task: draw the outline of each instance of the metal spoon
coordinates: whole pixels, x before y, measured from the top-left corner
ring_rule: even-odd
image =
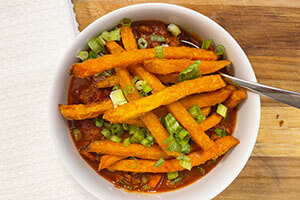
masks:
[[[219,72],[220,75],[228,82],[229,82],[234,85],[237,85],[257,94],[269,97],[273,99],[292,106],[298,108],[300,108],[300,93],[295,92],[283,89],[273,87],[257,83],[244,80]],[[190,42],[189,41],[181,40],[182,43],[187,44],[198,49],[200,48],[197,45]]]

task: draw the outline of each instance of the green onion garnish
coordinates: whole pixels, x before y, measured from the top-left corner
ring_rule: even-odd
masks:
[[[106,70],[102,73],[107,77],[108,77],[112,75],[115,71],[114,69],[108,69],[110,70]]]
[[[120,23],[122,26],[130,26],[132,22],[132,20],[128,18],[123,18]]]
[[[154,165],[155,167],[159,167],[162,166],[165,161],[163,158],[161,158],[158,160],[157,161]]]
[[[128,124],[123,123],[122,126],[125,131],[128,131],[129,129],[129,128]]]
[[[118,136],[121,136],[124,132],[124,130],[121,124],[113,124],[111,127],[111,129],[112,133]]]
[[[135,85],[137,81],[141,80],[142,79],[138,76],[134,76],[134,78],[132,80],[132,85]]]
[[[178,177],[178,172],[171,172],[167,173],[167,176],[169,180],[176,179],[174,178]]]
[[[123,142],[124,147],[125,146],[129,146],[131,143],[130,142],[130,138],[126,138]]]
[[[171,135],[172,132],[173,134],[181,130],[181,127],[175,118],[171,113],[168,113],[168,115],[166,115],[164,119],[165,119],[166,127],[168,131]]]
[[[228,109],[225,105],[221,104],[218,104],[218,106],[216,112],[221,115],[221,116],[225,118],[226,116],[227,111]]]
[[[135,88],[136,86],[137,90],[142,90],[143,86],[145,82],[146,81],[140,80],[135,83]]]
[[[104,122],[104,127],[110,130],[112,125],[110,123],[106,122]]]
[[[104,47],[106,44],[105,40],[100,36],[99,35],[96,39],[99,44],[104,48]]]
[[[138,45],[140,49],[144,49],[147,48],[148,44],[146,40],[143,38],[139,38],[138,41]]]
[[[190,170],[191,170],[191,161],[189,157],[183,154],[180,154],[182,155],[178,157],[175,159],[179,160],[179,165],[184,168]]]
[[[98,56],[96,52],[94,51],[90,51],[89,55],[90,53],[89,57],[90,59],[94,59],[98,58]]]
[[[226,135],[226,131],[224,129],[216,128],[215,131],[216,135],[218,135],[220,137],[225,137]]]
[[[180,33],[181,35],[181,31],[180,28],[176,25],[172,23],[168,25],[167,30],[173,34],[171,35],[178,36]]]
[[[141,142],[144,138],[145,135],[144,134],[142,130],[141,129],[137,129],[137,130],[133,135],[132,137],[139,142]]]
[[[95,37],[93,37],[88,41],[88,45],[92,51],[96,52],[96,54],[103,50],[103,48],[98,42]]]
[[[105,40],[108,41],[110,41],[110,33],[109,32],[105,30],[105,31],[102,32],[99,37],[100,37]]]
[[[154,137],[150,134],[148,135],[147,135],[146,139],[151,142],[154,142]]]
[[[112,135],[110,138],[111,141],[114,142],[118,143],[121,142],[122,139],[120,139],[122,138],[116,135]]]
[[[184,140],[187,136],[188,140],[190,137],[190,133],[186,130],[182,128],[181,131],[179,131],[177,135],[179,138],[180,139],[185,142],[187,141],[185,140]]]
[[[199,172],[200,170],[201,175],[204,175],[205,173],[205,171],[202,167],[198,166]]]
[[[133,135],[134,133],[138,131],[139,127],[133,125],[129,125],[129,134]]]
[[[120,41],[121,37],[120,30],[120,28],[118,28],[109,32],[107,31],[103,31],[99,37],[100,37],[107,41]]]
[[[144,84],[142,86],[142,90],[143,90],[145,94],[147,94],[152,91],[152,89],[150,85],[145,81],[144,80]]]
[[[156,46],[155,49],[155,53],[156,57],[160,59],[164,59],[163,48],[162,46]]]
[[[220,45],[217,45],[214,51],[216,55],[222,55],[225,51],[225,47],[224,46],[219,44]]]
[[[100,128],[103,127],[104,121],[102,118],[94,118],[95,125]]]
[[[164,36],[158,35],[152,35],[150,36],[151,40],[151,41],[164,42],[166,41]]]
[[[180,73],[179,73],[178,77],[178,81],[181,82],[185,80],[189,80],[197,78],[201,76],[201,74],[199,68],[200,62],[201,64],[200,60],[197,60],[197,61],[190,65]]]
[[[202,44],[201,48],[203,49],[206,49],[206,51],[209,47],[212,41],[212,39],[208,39],[210,40],[204,40],[203,39]]]
[[[82,136],[82,134],[80,130],[78,129],[73,129],[72,131],[75,141],[77,141],[81,140]]]
[[[89,54],[88,51],[80,51],[77,56],[79,58],[83,61],[87,60],[89,58]]]
[[[206,118],[205,114],[204,116],[199,106],[197,105],[195,105],[189,109],[188,110],[188,111],[191,115],[197,122],[199,125],[203,120],[207,119]]]
[[[120,89],[120,85],[115,85],[112,89],[112,91]]]
[[[125,95],[134,93],[135,89],[133,86],[129,85],[124,89],[124,93]]]
[[[112,135],[111,131],[108,129],[104,129],[100,132],[107,138],[110,138]]]
[[[140,143],[145,146],[147,147],[151,147],[151,145],[152,145],[150,141],[145,138],[143,138]]]
[[[118,105],[122,105],[128,102],[127,101],[125,98],[121,89],[116,89],[118,90],[115,90],[110,93],[110,97],[113,103],[114,107],[117,107]]]

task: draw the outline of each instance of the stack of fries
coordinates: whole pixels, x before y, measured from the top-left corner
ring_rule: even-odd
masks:
[[[218,57],[213,51],[184,47],[163,47],[163,54],[165,59],[157,59],[154,49],[138,49],[134,36],[130,27],[123,26],[121,30],[122,41],[124,49],[115,42],[107,42],[106,46],[111,54],[95,59],[91,59],[81,63],[74,63],[68,73],[80,78],[86,78],[95,74],[114,68],[116,73],[103,81],[96,84],[100,88],[112,87],[119,84],[122,90],[129,86],[134,87],[131,74],[138,76],[149,84],[153,90],[151,95],[141,98],[137,90],[132,93],[125,95],[128,103],[115,108],[110,98],[99,103],[71,105],[59,105],[62,114],[68,120],[80,120],[97,117],[102,114],[104,119],[112,123],[125,123],[148,128],[157,143],[150,147],[146,147],[140,144],[132,144],[128,146],[118,143],[106,140],[91,142],[83,151],[88,152],[93,152],[103,155],[100,161],[99,170],[106,169],[116,171],[162,173],[185,170],[179,163],[176,157],[180,156],[179,152],[167,150],[168,143],[164,142],[168,139],[169,133],[160,121],[160,117],[170,113],[174,116],[181,126],[189,132],[195,144],[188,155],[192,167],[202,164],[208,160],[217,158],[240,142],[232,136],[227,136],[213,140],[204,132],[222,122],[223,117],[214,111],[210,114],[212,106],[222,103],[230,109],[236,107],[246,96],[245,92],[225,83],[219,74],[209,75],[225,67],[231,62],[225,60],[217,61]],[[198,78],[177,83],[177,75],[196,60],[202,60],[199,68],[203,76]],[[194,119],[187,110],[197,104],[207,118],[199,124]],[[159,167],[155,166],[156,161],[162,157],[166,161]],[[127,157],[138,157],[138,166],[136,161]],[[164,83],[176,83],[167,88]]]

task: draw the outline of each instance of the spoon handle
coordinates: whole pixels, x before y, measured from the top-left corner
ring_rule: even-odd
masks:
[[[300,93],[295,92],[278,88],[273,87],[257,83],[244,80],[231,76],[226,74],[220,73],[222,77],[224,77],[226,81],[228,81],[234,85],[238,85],[251,91],[258,94],[269,97],[276,100],[281,102],[292,106],[298,108],[300,108]]]

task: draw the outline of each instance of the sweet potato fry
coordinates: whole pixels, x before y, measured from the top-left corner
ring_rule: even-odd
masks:
[[[153,177],[152,175],[150,180],[149,180],[147,184],[152,188],[154,188],[158,185],[161,180],[163,176],[163,174],[154,174]]]
[[[181,99],[180,102],[185,108],[190,108],[195,105],[198,105],[200,108],[209,106],[213,106],[226,100],[232,93],[235,89],[235,87],[231,85],[229,85],[217,91],[200,94],[192,95],[188,97]]]
[[[143,98],[123,105],[111,110],[106,111],[103,118],[113,123],[116,123],[126,121],[127,119],[139,117],[144,113],[148,112],[163,105],[166,105],[174,102],[186,96],[197,93],[213,91],[221,88],[225,86],[225,83],[219,75],[213,75],[207,76],[202,77],[192,80],[188,80],[177,84],[167,88],[159,92]]]
[[[178,83],[178,73],[173,73],[171,74],[163,75],[157,74],[157,78],[162,82],[166,84],[171,83]]]
[[[223,118],[222,116],[217,113],[214,113],[210,115],[210,116],[200,123],[200,127],[205,131],[215,126],[220,123]]]
[[[247,96],[247,94],[245,90],[244,89],[241,89],[234,91],[231,95],[224,103],[224,105],[225,105],[230,109],[234,108],[235,107],[243,101]]]
[[[182,104],[178,102],[174,102],[166,106],[169,112],[171,112],[174,116],[184,128],[190,132],[192,138],[199,146],[205,150],[207,150],[212,147],[214,143],[204,132],[199,125],[190,114],[182,105]],[[142,68],[143,67],[136,66],[136,70],[134,71],[138,72],[139,70],[139,75],[148,82],[148,80],[151,87],[152,85],[153,90],[157,91],[162,90],[163,92],[164,85],[162,85],[160,81],[153,75]],[[188,90],[188,87],[185,88]],[[157,94],[160,92],[156,93]]]
[[[176,171],[180,171],[185,170],[179,164],[177,159],[166,160],[163,165],[159,167],[155,167],[154,165],[156,161],[146,160],[139,159],[137,166],[135,160],[124,159],[108,167],[108,169],[118,171],[137,172],[160,173],[172,172]],[[214,159],[222,155],[227,152],[230,148],[239,143],[237,139],[231,136],[226,136],[217,140],[216,140],[215,144],[212,148],[207,151],[200,150],[192,153],[188,155],[191,161],[192,167],[202,164],[211,159]]]
[[[125,50],[127,51],[136,50],[138,49],[135,37],[130,26],[122,26],[121,28],[121,32],[122,42]]]
[[[96,157],[90,153],[82,150],[80,152],[81,156],[82,155],[87,158],[88,158],[92,161],[96,161]]]
[[[141,63],[145,60],[153,59],[156,58],[155,53],[155,49],[141,49],[137,50],[131,51],[109,55],[105,55],[96,59],[91,59],[81,63],[77,63],[73,64],[69,70],[69,75],[75,75],[76,77],[85,78],[97,73],[99,73],[112,68],[119,67],[126,67],[131,64]],[[213,53],[215,52],[202,49],[198,49],[186,47],[163,47],[163,54],[166,59],[179,59],[183,58],[190,59],[211,60],[215,60],[219,57]]]
[[[153,136],[157,142],[161,147],[168,155],[179,156],[179,152],[171,152],[164,150],[166,149],[168,144],[163,143],[169,136],[168,132],[166,130],[160,122],[159,118],[154,114],[151,112],[149,112],[139,118],[146,126]],[[122,89],[123,89],[129,85],[133,87],[132,83],[132,79],[127,69],[128,68],[123,68],[117,67],[116,70],[117,76],[119,77],[120,81],[120,85]],[[120,29],[122,34],[122,30],[126,30],[126,31],[122,36],[123,40],[123,44],[125,48],[137,48],[136,45],[132,45],[131,43],[136,43],[134,36],[132,32],[130,27],[125,29]],[[136,89],[133,94],[127,94],[126,97],[127,98],[129,102],[135,100],[140,99],[140,97]],[[111,53],[115,53],[112,51],[115,50],[121,51],[122,48],[117,44],[115,43],[115,44],[111,45],[115,48],[113,49],[110,48],[110,45],[108,46],[107,47]],[[118,49],[115,45],[118,45],[119,47]],[[128,33],[131,33],[131,34],[128,35]]]
[[[101,157],[100,162],[98,169],[98,171],[99,171],[106,168],[115,163],[126,158],[126,156],[121,156],[109,155],[105,155]]]
[[[109,141],[95,141],[91,143],[90,144],[86,149],[87,152],[94,152],[102,154],[114,155],[119,156],[125,156],[127,157],[132,156],[140,158],[157,160],[162,157],[166,159],[170,158],[159,146],[155,144],[148,148],[140,144],[133,143],[126,147],[121,143],[117,143]]]
[[[98,103],[94,103],[86,105],[82,104],[72,105],[61,105],[60,103],[59,107],[62,114],[67,120],[80,120],[97,117],[101,114],[102,114],[106,111],[113,108],[113,104],[111,100],[109,99]]]
[[[117,76],[118,75],[113,74],[112,76],[108,77],[104,80],[100,82],[97,83],[97,87],[100,88],[107,88],[112,87],[119,84],[119,80]]]
[[[154,59],[152,60],[145,60],[143,63],[144,67],[150,72],[157,74],[163,74],[161,75],[169,74],[177,72],[181,72],[189,66],[195,62],[195,60],[183,59]],[[231,63],[231,62],[226,60],[214,61],[208,61],[202,60],[199,66],[200,73],[203,74],[201,75],[213,73],[223,68]]]

